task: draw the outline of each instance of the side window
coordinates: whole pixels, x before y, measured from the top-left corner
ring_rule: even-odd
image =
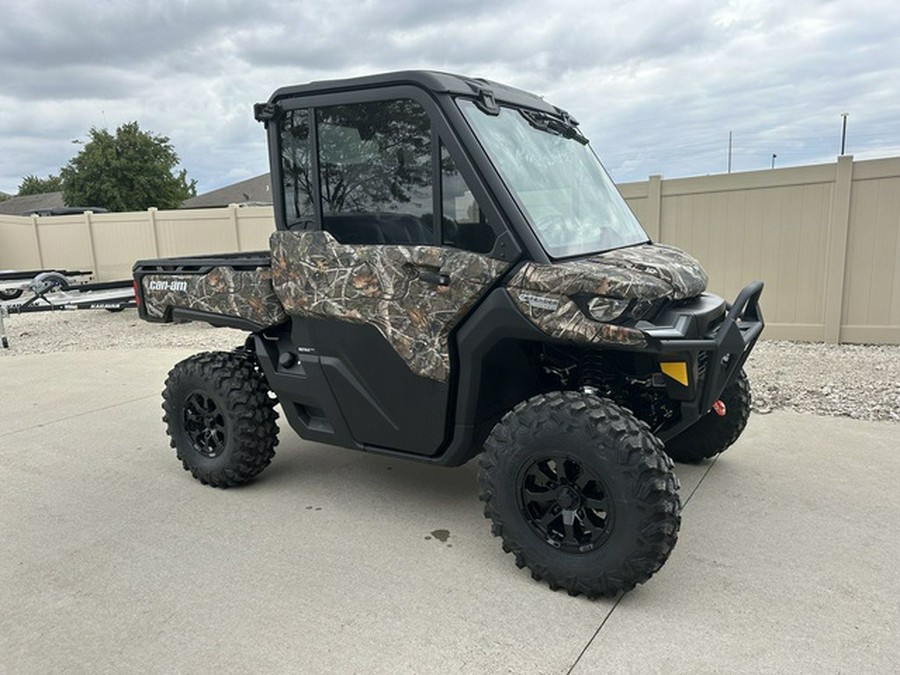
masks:
[[[281,123],[281,153],[286,219],[289,226],[299,222],[314,220],[313,195],[310,168],[310,142],[308,109],[300,109],[287,112]]]
[[[448,151],[441,145],[442,233],[442,244],[480,253],[487,253],[492,250],[495,240],[495,234],[486,221],[484,213],[456,166]]]
[[[316,112],[323,228],[344,244],[432,244],[433,181],[431,164],[431,126],[426,110],[409,98],[320,108]]]

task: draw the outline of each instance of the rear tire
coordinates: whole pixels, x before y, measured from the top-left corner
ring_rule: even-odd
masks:
[[[247,482],[257,476],[273,459],[277,442],[275,399],[271,398],[264,378],[251,355],[239,352],[208,352],[193,356],[177,364],[169,373],[163,393],[163,411],[170,442],[183,466],[201,483],[223,488]]]
[[[647,580],[664,564],[676,542],[680,523],[681,506],[677,491],[679,484],[660,442],[643,422],[611,401],[575,392],[554,392],[533,397],[514,408],[495,427],[485,445],[479,472],[480,496],[485,503],[485,515],[493,521],[492,533],[502,538],[504,551],[514,554],[517,566],[530,568],[533,579],[546,581],[553,590],[564,588],[572,595],[584,594],[593,597],[626,591]]]
[[[745,373],[742,369],[737,378],[722,392],[720,399],[725,405],[727,411],[723,417],[711,410],[694,424],[667,442],[665,452],[676,461],[684,463],[697,463],[723,452],[737,440],[746,426],[749,417],[751,406],[750,383]]]
[[[0,290],[0,301],[14,300],[20,297],[23,293],[23,289],[14,289],[12,290]]]

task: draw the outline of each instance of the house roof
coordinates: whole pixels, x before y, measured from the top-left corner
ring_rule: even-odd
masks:
[[[7,200],[0,202],[0,214],[13,215],[22,215],[30,211],[64,207],[63,192],[51,192],[39,194],[20,196],[14,196]]]
[[[272,204],[272,199],[269,174],[267,173],[187,199],[180,207],[185,209],[223,207],[230,204],[257,203]]]

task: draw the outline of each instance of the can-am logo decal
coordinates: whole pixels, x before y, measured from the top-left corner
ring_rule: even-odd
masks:
[[[559,301],[553,298],[526,293],[522,293],[520,298],[534,308],[549,311],[556,311],[559,306]]]
[[[164,281],[160,280],[150,280],[148,286],[150,291],[163,291],[186,292],[188,286],[187,281],[174,281],[168,280]]]

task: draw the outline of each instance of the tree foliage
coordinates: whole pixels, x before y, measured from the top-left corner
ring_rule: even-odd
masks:
[[[407,98],[383,102],[341,106],[321,110],[319,116],[319,134],[322,200],[326,211],[355,211],[392,210],[389,206],[410,202],[422,189],[431,186],[430,121],[422,107]]]
[[[413,203],[412,210],[424,206],[431,210],[431,130],[429,118],[422,107],[407,98],[397,100],[322,108],[317,111],[320,187],[323,209],[326,214],[353,211],[395,211],[402,205]],[[314,198],[310,141],[307,110],[293,111],[282,124],[284,174],[290,220],[303,220],[311,217]]]
[[[62,180],[59,176],[49,175],[45,180],[31,174],[24,177],[18,188],[18,196],[34,195],[62,191]]]
[[[63,183],[64,202],[70,206],[98,206],[113,211],[133,211],[156,207],[161,209],[178,208],[185,199],[196,195],[196,180],[187,180],[186,169],[173,173],[179,161],[169,138],[142,131],[136,121],[121,125],[113,136],[107,129],[90,128],[90,139],[81,150],[60,172]]]

